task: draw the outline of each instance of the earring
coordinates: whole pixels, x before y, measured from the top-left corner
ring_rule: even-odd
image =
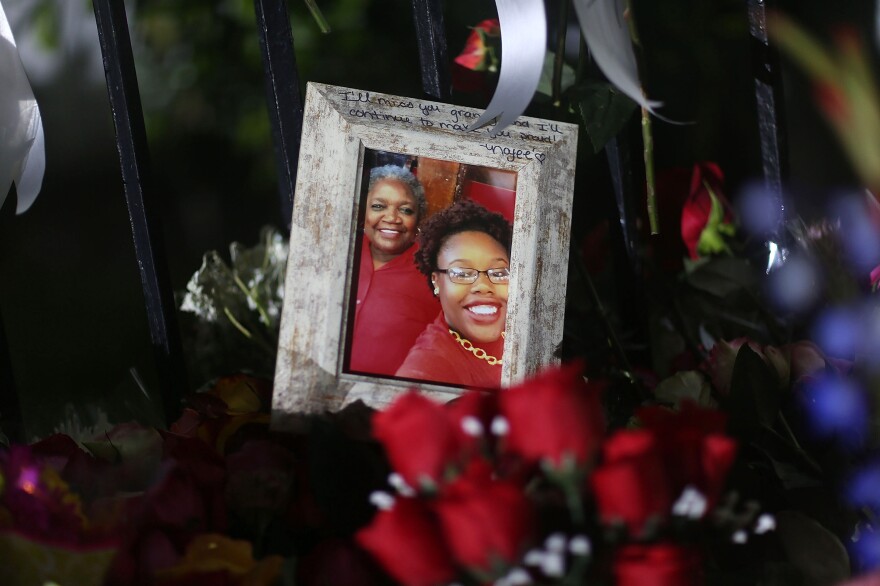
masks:
[[[440,295],[439,294],[439,288],[435,286],[434,291],[433,289],[433,294],[436,296]]]

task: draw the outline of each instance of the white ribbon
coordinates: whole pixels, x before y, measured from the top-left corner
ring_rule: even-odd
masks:
[[[36,198],[41,188],[45,167],[45,144],[40,112],[20,58],[16,44],[4,10],[0,2],[0,208],[5,201],[13,181],[16,185],[17,199],[16,213],[20,214],[27,210]]]
[[[502,41],[502,56],[498,83],[493,97],[485,111],[469,129],[477,129],[487,125],[497,118],[497,122],[492,131],[493,136],[511,124],[525,111],[537,88],[544,62],[547,28],[546,17],[542,0],[496,0]]]
[[[596,63],[608,80],[623,93],[644,108],[656,115],[655,109],[663,103],[649,100],[644,96],[639,79],[637,64],[632,45],[632,39],[624,13],[625,7],[624,0],[573,0],[574,6],[585,40]]]

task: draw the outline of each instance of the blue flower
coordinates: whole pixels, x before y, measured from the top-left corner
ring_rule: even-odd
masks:
[[[880,534],[872,531],[865,531],[858,535],[850,545],[849,549],[854,562],[854,569],[859,573],[871,571],[880,567]]]
[[[880,460],[857,470],[848,481],[844,489],[844,496],[848,503],[855,508],[868,507],[874,510],[875,513],[880,512]]]
[[[812,432],[818,437],[824,439],[836,438],[845,448],[856,449],[862,445],[867,434],[870,412],[866,394],[853,381],[826,375],[809,382],[804,390],[803,403],[807,416],[807,420]]]

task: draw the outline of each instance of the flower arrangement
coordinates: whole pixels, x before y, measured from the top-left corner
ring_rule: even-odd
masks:
[[[880,208],[872,191],[835,198],[821,221],[781,217],[774,193],[752,185],[729,199],[722,168],[710,160],[685,168],[658,170],[655,187],[664,237],[630,250],[633,276],[649,286],[631,307],[616,307],[607,222],[572,247],[573,276],[562,366],[549,368],[502,392],[468,391],[445,405],[408,391],[380,413],[356,404],[339,413],[312,417],[304,433],[281,435],[269,430],[271,381],[245,372],[271,372],[274,361],[287,246],[282,234],[266,229],[255,248],[233,245],[229,262],[210,252],[180,298],[192,372],[203,381],[223,370],[240,372],[216,378],[188,398],[179,418],[164,430],[126,422],[86,439],[60,434],[0,451],[0,560],[2,584],[381,584],[593,584],[648,585],[757,584],[870,584],[880,576],[878,390],[877,287],[880,280]],[[770,31],[814,69],[819,100],[867,186],[877,188],[876,97],[859,44],[850,31],[837,36],[838,53],[828,56],[780,16]],[[547,96],[584,124],[593,151],[600,150],[634,113],[632,102],[550,57],[559,68]],[[489,19],[476,25],[454,70],[458,90],[488,92],[498,65],[498,22]],[[644,331],[628,326],[627,313],[644,318]],[[598,109],[606,113],[601,121],[586,115]]]

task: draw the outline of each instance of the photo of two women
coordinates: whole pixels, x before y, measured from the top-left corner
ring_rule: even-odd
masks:
[[[511,171],[367,149],[363,171],[361,209],[348,324],[345,370],[350,373],[399,378],[467,387],[496,388],[500,386],[510,275],[510,257],[517,174]]]

